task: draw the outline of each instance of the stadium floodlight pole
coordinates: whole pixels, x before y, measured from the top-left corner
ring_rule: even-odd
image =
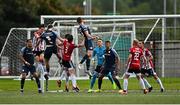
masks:
[[[151,29],[144,41],[144,43],[146,43],[149,37],[158,23],[160,19],[161,18],[158,18],[155,23],[154,25]]]
[[[164,71],[164,56],[165,58],[164,53],[164,47],[165,41],[164,43],[165,37],[165,30],[166,26],[165,28],[165,22],[166,22],[165,18],[162,18],[162,77],[164,77],[165,76]]]

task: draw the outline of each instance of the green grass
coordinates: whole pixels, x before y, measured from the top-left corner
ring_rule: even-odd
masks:
[[[163,82],[166,89],[165,93],[160,93],[159,85],[151,78],[151,79],[148,78],[149,82],[150,82],[154,89],[151,93],[144,95],[140,89],[140,87],[138,81],[134,78],[129,80],[129,94],[127,95],[122,95],[118,94],[118,90],[112,90],[112,88],[111,84],[108,80],[104,80],[103,83],[102,88],[104,89],[103,92],[99,93],[87,93],[87,90],[89,86],[89,81],[85,80],[78,81],[78,84],[81,90],[79,93],[75,93],[71,92],[68,93],[64,92],[46,93],[42,94],[38,94],[36,85],[34,81],[26,81],[25,86],[24,94],[20,94],[19,89],[20,85],[20,81],[12,80],[0,80],[0,104],[18,104],[22,103],[26,104],[49,104],[51,103],[58,104],[62,103],[67,104],[92,104],[90,103],[97,104],[118,104],[122,103],[124,104],[128,104],[132,103],[137,104],[141,103],[144,104],[148,103],[149,104],[179,104],[180,102],[180,78],[163,78],[162,81]],[[54,81],[50,81],[49,86],[49,90],[57,90],[56,82]],[[96,82],[95,89],[97,89],[97,84]],[[122,85],[122,79],[120,82],[121,82]]]

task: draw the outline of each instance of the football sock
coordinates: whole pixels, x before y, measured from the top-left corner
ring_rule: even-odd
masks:
[[[48,68],[46,68],[46,70],[49,74],[50,69]]]
[[[72,74],[71,77],[71,79],[73,87],[77,87],[76,82],[76,78],[74,74]]]
[[[158,77],[157,79],[157,83],[160,85],[161,89],[165,89],[164,88],[160,79]]]
[[[86,63],[87,71],[89,71],[90,65],[90,60],[91,59],[87,58]]]
[[[143,79],[145,86],[149,88],[152,87],[149,83],[144,77]]]
[[[142,78],[140,78],[139,81],[142,88],[142,89],[146,89],[145,86],[144,82]]]
[[[38,77],[34,78],[36,79],[36,82],[39,90],[41,88],[40,85],[40,81]]]
[[[123,86],[125,91],[126,90],[127,92],[128,84],[128,79],[124,79]]]
[[[99,78],[98,81],[98,89],[101,89],[102,82],[102,78]]]
[[[92,80],[91,78],[90,89],[92,89],[95,83],[96,79],[98,75],[98,73],[96,71],[93,75]]]
[[[25,81],[25,79],[21,79],[21,90],[23,90]]]

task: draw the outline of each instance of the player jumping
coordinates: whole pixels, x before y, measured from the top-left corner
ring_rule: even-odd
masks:
[[[79,67],[80,68],[81,68],[80,65],[84,63],[86,60],[86,65],[87,71],[84,72],[87,73],[91,79],[92,76],[90,70],[89,72],[90,66],[90,62],[92,61],[90,61],[92,56],[93,50],[93,40],[97,37],[92,35],[91,34],[89,27],[88,27],[83,23],[85,23],[84,18],[83,20],[80,16],[78,19],[77,17],[77,23],[79,24],[79,28],[78,29],[80,33],[80,34],[84,36],[84,41],[85,39],[84,43],[86,50],[86,54],[82,59],[79,64],[80,64]]]
[[[41,70],[41,71],[39,71],[39,73],[42,72],[42,70],[43,69],[43,72],[45,70],[44,65],[44,49],[45,45],[44,41],[40,38],[42,34],[45,30],[44,24],[42,24],[38,27],[40,28],[35,32],[34,31],[33,44],[33,52],[35,56],[36,64],[37,62],[36,66],[37,70],[40,70]],[[39,76],[41,75],[39,74],[38,74]]]
[[[35,77],[38,88],[38,92],[41,93],[42,93],[42,91],[40,85],[40,81],[37,75],[34,64],[34,55],[32,49],[32,40],[30,39],[29,38],[26,42],[26,47],[23,47],[20,52],[19,57],[20,59],[24,64],[22,68],[22,72],[21,76],[22,74],[21,83],[20,82],[21,86],[20,92],[23,93],[24,91],[24,85],[26,77],[26,76],[28,73],[29,72]]]
[[[44,56],[46,68],[47,74],[45,75],[46,83],[46,91],[48,91],[48,81],[49,77],[48,77],[50,69],[49,62],[50,59],[53,53],[56,54],[57,58],[58,56],[59,62],[61,58],[60,57],[57,53],[57,48],[56,41],[59,40],[60,40],[60,36],[58,35],[57,34],[57,33],[53,31],[53,25],[49,24],[46,31],[41,35],[41,37],[46,43],[46,48],[44,52]]]

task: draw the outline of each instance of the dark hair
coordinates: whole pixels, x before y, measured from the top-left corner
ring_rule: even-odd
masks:
[[[70,34],[66,34],[65,37],[67,40]]]
[[[39,28],[44,28],[46,26],[44,24],[40,24],[38,28],[41,29]]]
[[[33,39],[28,39],[27,38],[26,43],[32,40]]]
[[[47,27],[47,29],[53,28],[53,25],[51,24],[50,23]]]
[[[106,43],[112,43],[108,40],[106,41],[104,42]]]
[[[82,20],[84,20],[80,17],[77,18],[77,23],[81,23]]]
[[[68,42],[72,42],[73,40],[73,36],[69,34],[67,38]]]

